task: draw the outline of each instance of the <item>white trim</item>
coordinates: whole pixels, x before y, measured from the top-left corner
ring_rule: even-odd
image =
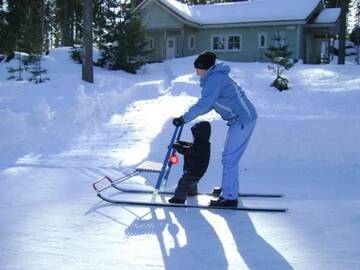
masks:
[[[280,34],[278,35],[284,38],[280,41],[280,42],[281,43],[277,44],[277,41],[273,41],[275,46],[285,46],[287,43],[286,31],[280,31],[276,30],[273,34],[274,37],[276,34]]]
[[[227,36],[223,34],[213,34],[215,35],[211,35],[210,38],[210,46],[211,50],[216,51],[226,51],[227,43]],[[214,49],[214,44],[213,40],[215,36],[216,37],[224,38],[225,42],[224,43],[224,49]]]
[[[152,50],[155,49],[155,41],[153,37],[151,36],[150,35],[147,39],[147,43],[146,47],[148,50]]]
[[[229,51],[242,51],[242,34],[229,34],[227,37],[227,46],[226,50]],[[229,49],[229,38],[232,37],[239,37],[239,49]]]
[[[189,35],[188,38],[188,50],[194,50],[195,48],[195,44],[196,40],[195,35]],[[193,39],[193,46],[191,46],[191,39]]]
[[[259,48],[263,49],[267,47],[267,33],[265,32],[262,32],[258,33],[258,48]],[[265,39],[264,42],[264,46],[261,45],[261,39],[262,35]]]
[[[299,42],[302,42],[301,35],[300,26],[297,26],[297,35],[296,50],[296,58],[299,59],[301,53],[300,50],[300,48],[304,45]]]
[[[143,9],[148,5],[153,2],[167,9],[167,11],[175,16],[181,21],[186,24],[196,27],[201,28],[208,28],[231,27],[255,26],[265,26],[270,25],[268,26],[282,25],[299,24],[303,25],[307,23],[309,18],[313,15],[315,8],[306,18],[298,19],[279,20],[269,21],[242,22],[234,23],[205,23],[193,21],[192,22],[191,18],[186,18],[175,9],[172,7],[158,0],[144,0],[135,8],[135,12]],[[322,0],[319,0],[319,4],[320,2]]]
[[[201,26],[201,24],[194,22],[190,21],[182,16],[177,12],[169,7],[165,4],[159,1],[155,0],[145,0],[136,7],[134,11],[141,10],[143,9],[151,3],[154,3],[161,7],[167,12],[171,15],[175,17],[180,21],[185,24],[192,26],[197,27]]]

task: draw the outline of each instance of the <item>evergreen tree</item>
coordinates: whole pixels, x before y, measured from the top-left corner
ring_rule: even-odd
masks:
[[[18,61],[18,65],[16,68],[10,67],[7,68],[9,75],[8,80],[13,80],[22,81],[23,79],[23,74],[27,69],[26,65],[25,64],[25,60],[21,53],[17,53],[14,59]]]
[[[325,6],[328,8],[332,8],[339,7],[340,1],[341,0],[324,0]]]
[[[107,0],[105,7],[104,5],[106,17],[104,31],[101,38],[102,42],[100,45],[101,56],[98,62],[100,66],[115,70],[121,69],[133,73],[144,63],[144,57],[147,52],[145,48],[147,43],[146,40],[147,36],[141,20],[138,14],[134,13],[134,6],[132,2],[124,2],[116,0]]]
[[[351,41],[356,45],[357,49],[357,56],[356,58],[357,64],[360,64],[360,0],[357,0],[357,2],[355,6],[355,26],[350,36]]]
[[[108,1],[109,0],[96,0],[94,4],[94,26],[93,24],[94,40],[95,44],[100,48],[102,44],[106,43],[106,37],[107,29],[112,28],[108,24],[109,17],[116,17],[110,13],[109,6],[107,5]],[[111,1],[110,4],[111,6]]]
[[[356,45],[360,45],[360,26],[356,26],[353,30],[350,35],[350,40]]]
[[[11,0],[7,0],[8,10],[6,16],[6,20],[8,24],[5,34],[8,39],[8,50],[13,52],[17,50],[16,57],[19,64],[18,68],[9,68],[8,71],[11,74],[9,78],[12,79],[22,80],[22,75],[24,71],[30,71],[35,82],[41,82],[45,81],[40,76],[46,71],[41,68],[41,62],[42,54],[46,45],[47,35],[46,10],[46,4],[44,0],[25,0],[21,1]],[[24,53],[31,56],[26,57],[21,54]],[[35,66],[33,67],[28,67],[29,63]],[[17,72],[18,76],[13,75]],[[30,55],[36,55],[33,57]]]
[[[44,39],[46,35],[45,22],[45,4],[44,0],[25,0],[21,1],[13,0],[7,0],[7,11],[5,17],[7,25],[5,30],[7,49],[9,52],[18,51],[29,53],[39,53],[43,51]]]
[[[74,20],[73,7],[73,1],[71,0],[56,0],[56,21],[57,23],[60,27],[60,38],[61,46],[71,46],[73,45],[73,41],[72,24]]]
[[[7,24],[6,21],[5,17],[6,13],[4,9],[3,8],[3,2],[4,1],[0,0],[0,54],[5,54],[6,52],[6,32],[5,34],[6,24]]]
[[[272,70],[276,73],[276,78],[271,85],[271,86],[276,88],[280,91],[289,89],[288,85],[289,81],[286,77],[282,76],[283,72],[290,69],[294,64],[293,60],[291,58],[292,53],[289,49],[289,45],[285,44],[285,38],[278,32],[276,32],[273,37],[274,45],[269,46],[268,50],[264,55],[269,58],[271,63],[268,68]]]
[[[74,42],[81,42],[82,8],[82,0],[55,0],[55,20],[60,30],[58,34],[59,34],[58,40],[61,46],[73,46]]]
[[[40,54],[36,54],[34,55],[30,55],[28,59],[29,59],[29,62],[27,63],[28,67],[28,69],[27,69],[31,74],[32,75],[28,80],[35,83],[42,83],[50,79],[46,77],[43,76],[48,72],[41,66],[42,59],[42,55]]]

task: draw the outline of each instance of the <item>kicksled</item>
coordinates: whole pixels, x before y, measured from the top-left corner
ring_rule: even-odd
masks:
[[[172,166],[178,162],[176,151],[173,147],[175,141],[180,140],[183,128],[183,126],[176,127],[167,150],[166,154],[162,163],[153,161],[144,161],[131,173],[114,180],[107,176],[101,178],[92,184],[94,190],[97,196],[104,201],[111,203],[118,204],[138,206],[162,208],[164,207],[185,208],[212,209],[237,210],[242,211],[271,212],[286,212],[287,208],[263,207],[250,207],[246,206],[228,207],[210,206],[203,204],[174,204],[162,201],[160,202],[155,200],[159,197],[175,194],[171,191],[166,191],[166,185]],[[129,188],[124,184],[130,179],[144,173],[149,173],[158,174],[156,185],[151,189],[135,189]],[[279,198],[283,197],[283,194],[269,193],[239,193],[239,197]],[[115,199],[110,195],[106,195],[105,191],[113,190],[118,193],[120,192],[128,195],[126,199]],[[210,193],[199,193],[195,196],[212,196],[219,197],[222,189],[216,188]],[[131,200],[127,198],[132,196],[136,198],[138,194],[150,194],[152,195],[150,200]]]

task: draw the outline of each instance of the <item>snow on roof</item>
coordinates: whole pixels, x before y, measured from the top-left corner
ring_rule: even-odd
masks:
[[[305,20],[317,6],[321,0],[257,0],[216,4],[198,5],[187,5],[174,0],[159,0],[159,1],[184,18],[189,21],[200,24],[211,24],[234,23],[264,22],[268,21]]]
[[[339,8],[329,8],[322,10],[318,16],[315,20],[314,23],[335,23],[338,19],[339,18],[341,9]]]

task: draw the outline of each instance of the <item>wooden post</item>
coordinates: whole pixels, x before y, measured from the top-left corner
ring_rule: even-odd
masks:
[[[93,15],[93,9],[92,0],[84,0],[83,15],[83,53],[82,62],[83,60],[82,67],[82,78],[83,80],[88,82],[93,83],[93,43],[92,29]]]
[[[184,25],[181,29],[181,46],[180,55],[181,53],[180,57],[184,57],[185,45],[186,47],[185,43],[186,44],[185,40]]]
[[[167,31],[165,28],[164,33],[164,48],[163,52],[164,56],[164,59],[167,59]]]

